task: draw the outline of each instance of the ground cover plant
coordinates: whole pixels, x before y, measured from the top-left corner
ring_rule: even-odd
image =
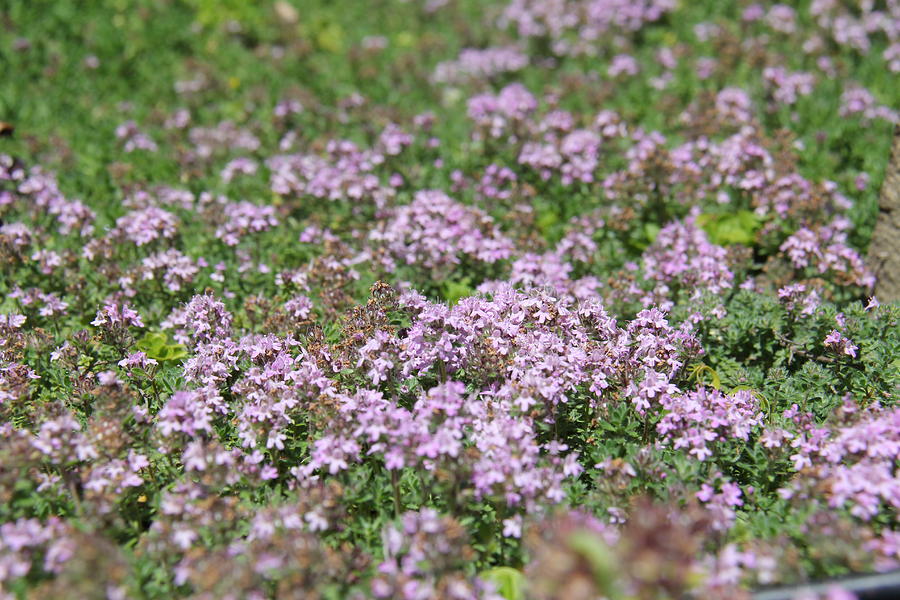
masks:
[[[441,598],[570,599],[743,598],[753,589],[894,568],[900,560],[900,407],[900,305],[876,294],[877,276],[866,260],[900,105],[900,1],[814,0],[791,3],[654,0],[415,0],[326,1],[102,0],[88,3],[5,0],[0,13],[0,432],[0,598]],[[854,597],[835,587],[828,598]]]

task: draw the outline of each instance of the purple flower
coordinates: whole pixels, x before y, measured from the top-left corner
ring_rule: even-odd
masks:
[[[278,225],[278,219],[274,216],[275,212],[274,206],[258,206],[246,201],[228,204],[224,208],[225,222],[216,229],[215,235],[228,245],[233,246],[237,245],[241,237],[251,233],[257,233],[265,231]]]
[[[529,59],[517,46],[504,46],[482,49],[463,48],[456,60],[439,63],[436,67],[432,77],[435,82],[444,83],[463,83],[471,79],[488,79],[501,74],[516,72],[521,70],[528,65]]]
[[[410,205],[397,208],[391,219],[380,228],[373,230],[369,236],[372,241],[382,244],[388,251],[392,258],[403,263],[441,272],[459,263],[463,256],[486,263],[492,263],[509,257],[513,249],[512,243],[497,229],[491,218],[478,209],[467,207],[456,202],[442,192],[429,190],[417,192],[413,201]]]
[[[825,338],[823,341],[823,345],[830,350],[836,353],[846,355],[856,359],[858,346],[854,345],[849,339],[845,337],[837,330],[832,330]]]
[[[178,220],[172,213],[156,207],[151,206],[143,209],[130,212],[116,221],[116,226],[111,233],[115,236],[120,236],[140,246],[144,245],[159,239],[168,239],[174,237],[178,229]]]

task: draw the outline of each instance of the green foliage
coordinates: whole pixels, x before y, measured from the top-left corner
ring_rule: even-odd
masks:
[[[842,312],[834,304],[824,303],[811,317],[795,318],[772,297],[741,290],[726,305],[727,317],[703,324],[704,345],[708,353],[707,363],[725,387],[749,386],[770,400],[773,412],[783,410],[797,401],[825,417],[847,392],[856,398],[892,405],[900,377],[894,358],[900,349],[900,335],[898,331],[898,308],[887,304],[866,312],[861,302],[850,303]],[[836,318],[846,323],[845,333],[859,348],[856,358],[829,353],[822,343],[829,332],[839,327]],[[694,366],[694,373],[706,372],[703,366]]]
[[[494,584],[498,593],[506,600],[525,600],[525,578],[521,571],[508,567],[496,567],[478,574],[484,580]]]
[[[471,280],[468,278],[464,278],[460,281],[455,281],[449,280],[444,282],[443,291],[443,295],[446,300],[451,306],[456,304],[462,298],[472,295],[474,291],[470,284]]]
[[[617,600],[624,597],[619,587],[620,583],[618,562],[610,548],[594,535],[584,532],[576,532],[567,540],[570,546],[578,555],[586,560],[591,567],[598,589],[602,591],[606,597],[612,600]]]
[[[166,334],[159,332],[147,332],[144,336],[135,343],[135,347],[146,354],[150,358],[159,361],[174,361],[187,356],[186,348],[181,344],[170,344]]]
[[[705,213],[698,216],[696,221],[698,226],[704,230],[714,244],[725,246],[733,244],[742,244],[750,246],[755,242],[755,235],[761,224],[759,217],[751,211],[745,210],[740,210],[736,212],[723,214]]]

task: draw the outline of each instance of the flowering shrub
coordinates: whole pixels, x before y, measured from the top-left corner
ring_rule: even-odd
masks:
[[[746,598],[754,588],[900,566],[900,407],[900,305],[881,294],[876,266],[866,260],[892,127],[898,124],[894,75],[900,68],[900,4],[893,2],[714,3],[665,0],[531,0],[326,3],[95,2],[82,7],[11,0],[0,55],[10,74],[0,85],[0,347],[0,598],[348,598],[567,599]]]

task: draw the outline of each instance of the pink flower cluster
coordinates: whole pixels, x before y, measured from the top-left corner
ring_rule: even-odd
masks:
[[[513,245],[499,230],[490,217],[477,209],[460,204],[442,192],[435,190],[418,191],[411,204],[397,208],[390,219],[379,229],[371,231],[369,239],[382,245],[387,252],[385,263],[391,269],[395,262],[437,271],[459,264],[463,258],[489,264],[508,258],[512,253]]]
[[[464,83],[471,79],[489,79],[498,75],[520,71],[528,65],[530,59],[517,46],[504,46],[481,49],[468,48],[461,51],[456,60],[439,63],[435,68],[432,78],[435,82],[444,83]]]
[[[737,439],[748,441],[752,431],[763,423],[764,415],[759,409],[758,401],[751,392],[742,390],[731,394],[724,394],[717,390],[700,388],[696,390],[679,396],[666,396],[661,399],[661,404],[666,413],[656,427],[659,434],[672,442],[674,448],[687,448],[690,455],[696,456],[698,460],[706,460],[714,454],[708,445],[716,442]]]

